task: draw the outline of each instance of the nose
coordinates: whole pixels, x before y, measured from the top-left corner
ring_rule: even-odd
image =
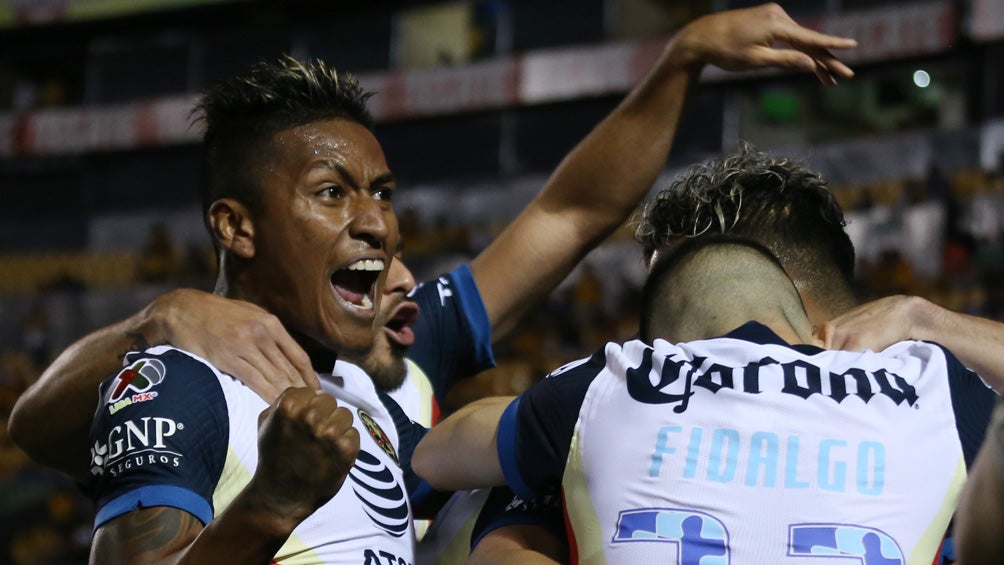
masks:
[[[407,295],[416,285],[413,275],[400,258],[393,256],[388,272],[384,290],[384,294],[389,295],[399,292]]]
[[[367,195],[356,197],[352,211],[353,215],[350,226],[350,233],[353,237],[364,240],[372,247],[378,249],[386,249],[391,238],[396,242],[397,236],[397,219],[392,209]]]

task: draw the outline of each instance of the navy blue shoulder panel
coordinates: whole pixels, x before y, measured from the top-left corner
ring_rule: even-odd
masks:
[[[944,352],[947,363],[950,391],[957,431],[962,447],[967,468],[971,468],[977,453],[984,440],[997,397],[993,390],[988,387],[977,374],[964,366],[951,351],[937,343],[928,342],[938,346]]]
[[[449,493],[443,493],[435,490],[424,480],[414,473],[411,462],[415,447],[428,431],[425,427],[411,420],[393,398],[382,392],[378,392],[379,397],[390,414],[394,422],[399,438],[397,449],[399,462],[402,469],[406,487],[414,514],[418,517],[432,517],[449,497]]]
[[[557,538],[566,541],[566,533],[560,496],[546,496],[529,500],[520,499],[507,487],[495,487],[491,491],[475,523],[471,536],[471,551],[475,548],[484,536],[499,528],[516,525],[532,525],[542,528]]]
[[[457,381],[470,377],[495,365],[492,350],[491,326],[479,291],[468,266],[462,265],[456,269],[431,281],[426,282],[415,289],[412,298],[420,306],[420,314],[413,328],[415,341],[408,351],[408,357],[418,365],[429,378],[437,399],[441,401]]]
[[[187,511],[207,524],[213,517],[212,497],[224,466],[229,440],[229,421],[226,400],[216,374],[205,364],[177,350],[167,350],[161,353],[142,352],[128,354],[126,368],[104,382],[100,388],[100,401],[91,429],[91,481],[89,489],[98,509],[95,527],[137,507],[170,506]]]
[[[506,410],[500,421],[498,433],[498,446],[500,462],[508,484],[520,498],[526,499],[555,494],[560,485],[568,455],[576,421],[587,391],[595,378],[606,367],[605,351],[601,349],[586,361],[567,365],[557,370],[525,392]]]

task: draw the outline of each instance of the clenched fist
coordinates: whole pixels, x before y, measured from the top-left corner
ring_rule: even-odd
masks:
[[[260,501],[282,515],[302,520],[333,497],[341,487],[358,454],[360,442],[358,431],[353,427],[353,414],[347,408],[339,407],[334,397],[311,388],[289,388],[267,409],[259,416],[258,465],[250,487],[261,497]]]

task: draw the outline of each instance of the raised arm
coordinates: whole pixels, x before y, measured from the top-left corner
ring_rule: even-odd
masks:
[[[702,68],[708,63],[731,71],[771,66],[815,72],[825,84],[853,73],[826,50],[854,47],[855,41],[817,33],[797,25],[776,3],[702,17],[681,30],[669,43],[656,65],[624,101],[566,156],[540,193],[488,248],[472,261],[471,267],[491,322],[494,340],[506,336],[521,316],[554,289],[583,257],[624,222],[648,191],[665,165],[689,90],[696,84]]]
[[[861,350],[865,349],[880,350],[898,341],[909,339],[933,341],[943,345],[955,354],[963,364],[978,374],[999,393],[1004,391],[1004,324],[983,318],[959,313],[943,308],[921,297],[897,295],[867,303],[852,310],[824,325],[820,330],[825,346],[832,349]]]
[[[150,346],[168,343],[210,360],[224,372],[240,376],[269,403],[289,386],[320,386],[307,356],[286,332],[276,318],[250,303],[228,299],[197,291],[184,289],[167,293],[130,318],[92,333],[66,349],[18,400],[9,421],[9,432],[13,440],[35,460],[84,481],[88,479],[88,431],[96,406],[98,383],[120,369],[125,352],[143,350]]]
[[[249,484],[226,509],[204,527],[200,520],[185,510],[162,506],[136,509],[113,519],[97,528],[91,552],[91,562],[105,564],[155,563],[160,564],[247,563],[269,564],[297,525],[337,493],[354,462],[359,448],[358,432],[352,425],[352,412],[338,404],[332,396],[307,388],[292,388],[286,391],[261,416],[258,466]]]

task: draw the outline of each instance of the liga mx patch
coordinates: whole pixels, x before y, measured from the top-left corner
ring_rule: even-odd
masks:
[[[164,380],[166,373],[166,368],[159,359],[141,359],[124,369],[116,376],[111,384],[111,392],[106,403],[110,414],[114,414],[118,411],[130,405],[144,402],[157,398],[158,392],[150,390]]]
[[[361,421],[375,442],[394,462],[400,466],[400,464],[394,448],[389,438],[372,417],[367,413],[361,409],[356,409]]]

